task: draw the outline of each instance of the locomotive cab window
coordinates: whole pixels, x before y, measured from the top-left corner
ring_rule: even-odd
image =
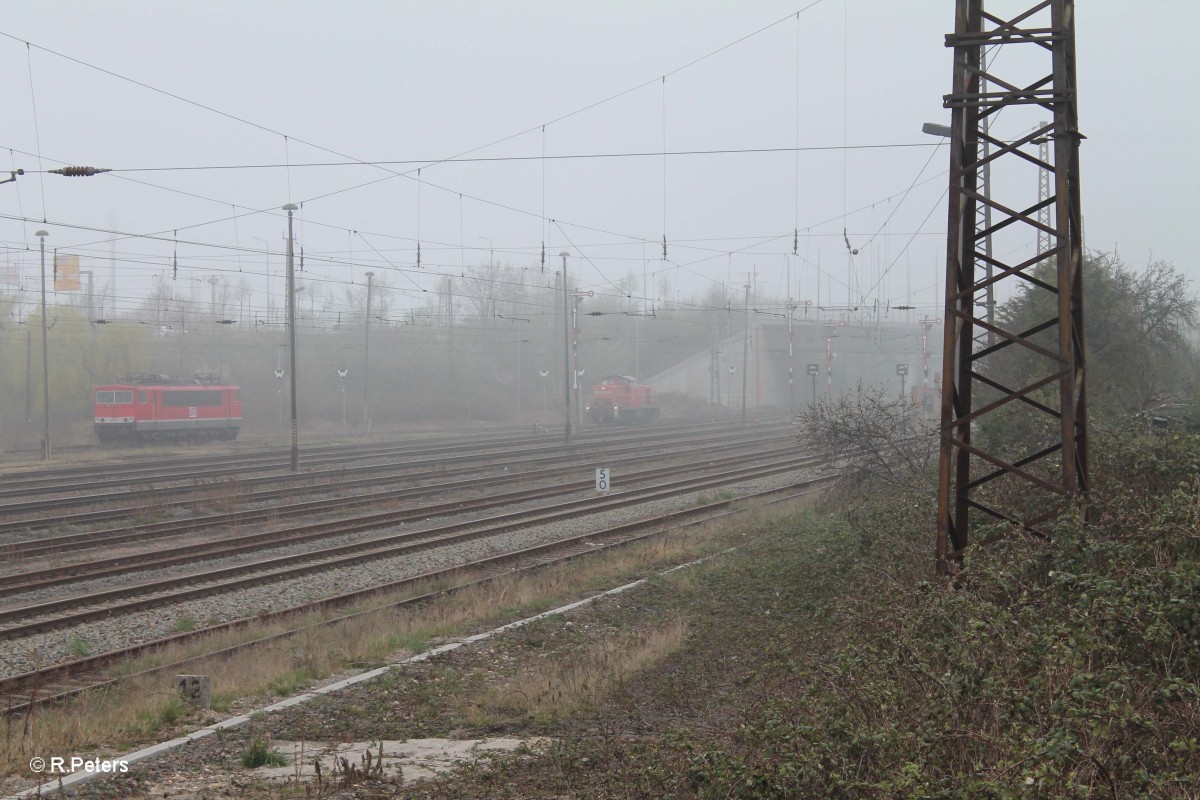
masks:
[[[162,405],[168,407],[185,407],[218,406],[222,403],[220,390],[204,390],[178,391],[164,390],[162,394]]]
[[[138,404],[145,404],[147,400],[147,395],[145,390],[138,390]]]
[[[133,391],[96,391],[96,404],[127,404],[133,402]]]

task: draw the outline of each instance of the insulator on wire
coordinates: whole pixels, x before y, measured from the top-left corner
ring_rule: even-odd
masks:
[[[541,268],[543,272],[545,267],[546,255],[545,243],[543,240],[541,250]]]
[[[75,177],[90,176],[111,171],[111,168],[98,168],[87,166],[68,166],[58,169],[49,171],[50,173],[63,175],[69,177]]]
[[[416,252],[416,265],[419,269],[421,265],[421,251],[420,244],[418,241]]]
[[[665,234],[663,235],[662,250],[662,260],[667,260],[667,240]]]
[[[793,255],[798,255],[798,228],[794,230],[793,251]]]

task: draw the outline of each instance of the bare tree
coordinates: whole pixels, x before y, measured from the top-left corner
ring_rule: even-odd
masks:
[[[143,320],[155,326],[164,326],[168,324],[168,308],[173,295],[173,289],[170,281],[160,274],[155,276],[151,291],[141,305]]]
[[[386,276],[377,275],[373,279],[371,290],[371,312],[375,322],[387,319],[393,305],[392,288]],[[346,287],[344,293],[345,304],[349,309],[349,318],[360,322],[365,319],[367,311],[367,286],[365,282]]]
[[[937,446],[936,433],[917,427],[913,405],[904,399],[897,399],[885,386],[865,386],[860,382],[853,390],[832,401],[823,400],[798,415],[800,442],[828,453],[838,470],[840,488],[854,493],[879,483],[902,489],[928,489],[927,473],[932,465]]]

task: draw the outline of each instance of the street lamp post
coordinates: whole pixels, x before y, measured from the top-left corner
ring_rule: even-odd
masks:
[[[571,393],[572,371],[570,363],[570,338],[569,321],[570,317],[567,260],[569,252],[563,251],[559,254],[562,259],[563,266],[562,271],[564,350],[564,431],[565,441],[568,445],[571,440]]]
[[[748,314],[748,307],[750,291],[752,287],[750,283],[745,283],[744,288],[745,292],[744,311],[742,378],[741,421],[743,427],[746,423],[746,403],[748,368],[747,364],[748,358],[748,348],[749,338],[748,323],[749,319]]]
[[[289,335],[291,439],[290,461],[291,471],[296,472],[299,468],[297,395],[297,365],[295,311],[296,297],[293,250],[293,212],[299,207],[289,203],[282,208],[288,213],[288,233],[286,257],[287,309],[287,320]]]
[[[369,388],[370,384],[369,339],[372,305],[372,293],[374,272],[369,271],[365,273],[367,280],[366,313],[364,331],[364,404],[363,419],[369,430]]]
[[[49,380],[48,362],[46,288],[45,253],[45,238],[50,234],[44,230],[39,230],[34,234],[40,239],[40,268],[41,290],[40,296],[41,314],[41,329],[43,372],[43,390],[44,426],[42,447],[44,460],[49,460],[51,456]]]
[[[981,159],[983,163],[982,171],[983,219],[984,266],[987,285],[985,293],[986,316],[989,326],[994,325],[994,310],[995,302],[993,284],[991,202],[991,159],[989,158],[990,146],[987,139],[990,118],[986,115],[980,117],[981,131],[983,135]],[[949,126],[933,123],[923,123],[922,132],[934,136],[951,139],[953,131]],[[995,341],[995,334],[989,329],[986,335],[986,346],[991,347]],[[986,91],[986,78],[982,83],[980,91]]]

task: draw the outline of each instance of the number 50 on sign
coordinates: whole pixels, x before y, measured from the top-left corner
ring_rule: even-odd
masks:
[[[599,492],[607,492],[610,488],[610,470],[607,468],[596,468],[596,490]]]

